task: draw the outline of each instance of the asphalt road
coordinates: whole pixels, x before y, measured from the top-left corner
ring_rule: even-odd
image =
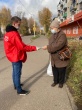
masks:
[[[73,98],[69,92],[69,91],[66,85],[64,85],[64,87],[62,89],[58,88],[58,84],[56,87],[52,88],[51,85],[53,81],[53,77],[48,76],[47,73],[46,73],[49,61],[49,55],[46,49],[46,51],[41,50],[34,52],[26,53],[28,54],[28,58],[26,62],[26,63],[23,64],[22,75],[21,82],[24,84],[23,89],[28,90],[30,90],[30,94],[29,94],[25,96],[21,96],[17,95],[17,94],[16,90],[13,89],[12,76],[12,68],[11,64],[6,58],[4,52],[3,45],[3,41],[0,41],[0,110],[76,110],[74,103]],[[37,39],[32,42],[30,40],[30,36],[25,36],[27,37],[23,37],[23,41],[27,44],[39,46],[43,46],[48,44],[48,41],[46,37],[42,36],[41,37]]]

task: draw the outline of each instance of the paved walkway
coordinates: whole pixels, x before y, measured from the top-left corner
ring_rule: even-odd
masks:
[[[55,88],[51,87],[51,85],[53,81],[53,77],[48,76],[46,72],[48,66],[49,60],[49,55],[47,51],[40,50],[36,52],[32,52],[28,53],[28,58],[27,62],[23,64],[22,77],[22,79],[21,79],[24,84],[23,89],[28,90],[30,90],[30,94],[29,94],[25,96],[21,96],[17,95],[16,91],[13,89],[12,78],[12,74],[11,76],[12,70],[11,64],[5,57],[2,59],[0,59],[0,110],[77,110],[72,97],[68,90],[67,86],[65,84],[64,87],[62,89],[58,88],[58,84]],[[32,42],[31,41],[31,45],[35,45],[40,46],[47,45],[48,42],[47,39],[43,36],[37,39]],[[27,37],[23,37],[24,42],[27,43],[28,43],[29,38]],[[1,55],[4,56],[4,55],[5,54]],[[1,45],[3,45],[2,43]]]

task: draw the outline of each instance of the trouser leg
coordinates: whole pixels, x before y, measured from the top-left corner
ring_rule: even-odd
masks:
[[[22,65],[22,61],[17,61],[19,62],[14,62],[12,63],[13,67],[13,81],[15,88],[16,86],[17,92],[21,92],[22,90],[20,83],[21,73]]]
[[[59,83],[59,79],[58,81],[59,78],[59,75],[58,70],[54,65],[54,67],[52,66],[53,78],[55,84]]]
[[[62,67],[64,68],[58,68],[59,76],[59,84],[64,84],[65,80],[66,68],[67,67]]]

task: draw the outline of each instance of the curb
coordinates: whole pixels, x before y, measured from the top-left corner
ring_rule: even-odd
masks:
[[[69,89],[65,83],[65,87],[66,91],[70,104],[71,108],[73,109],[71,110],[78,110],[77,106],[75,105],[74,100],[72,95],[69,91]]]

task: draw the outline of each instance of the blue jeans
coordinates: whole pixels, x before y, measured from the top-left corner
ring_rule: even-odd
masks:
[[[17,91],[17,92],[21,92],[22,90],[20,83],[21,75],[22,65],[22,61],[17,61],[19,62],[12,62],[13,71],[12,75],[14,86],[16,87]]]

